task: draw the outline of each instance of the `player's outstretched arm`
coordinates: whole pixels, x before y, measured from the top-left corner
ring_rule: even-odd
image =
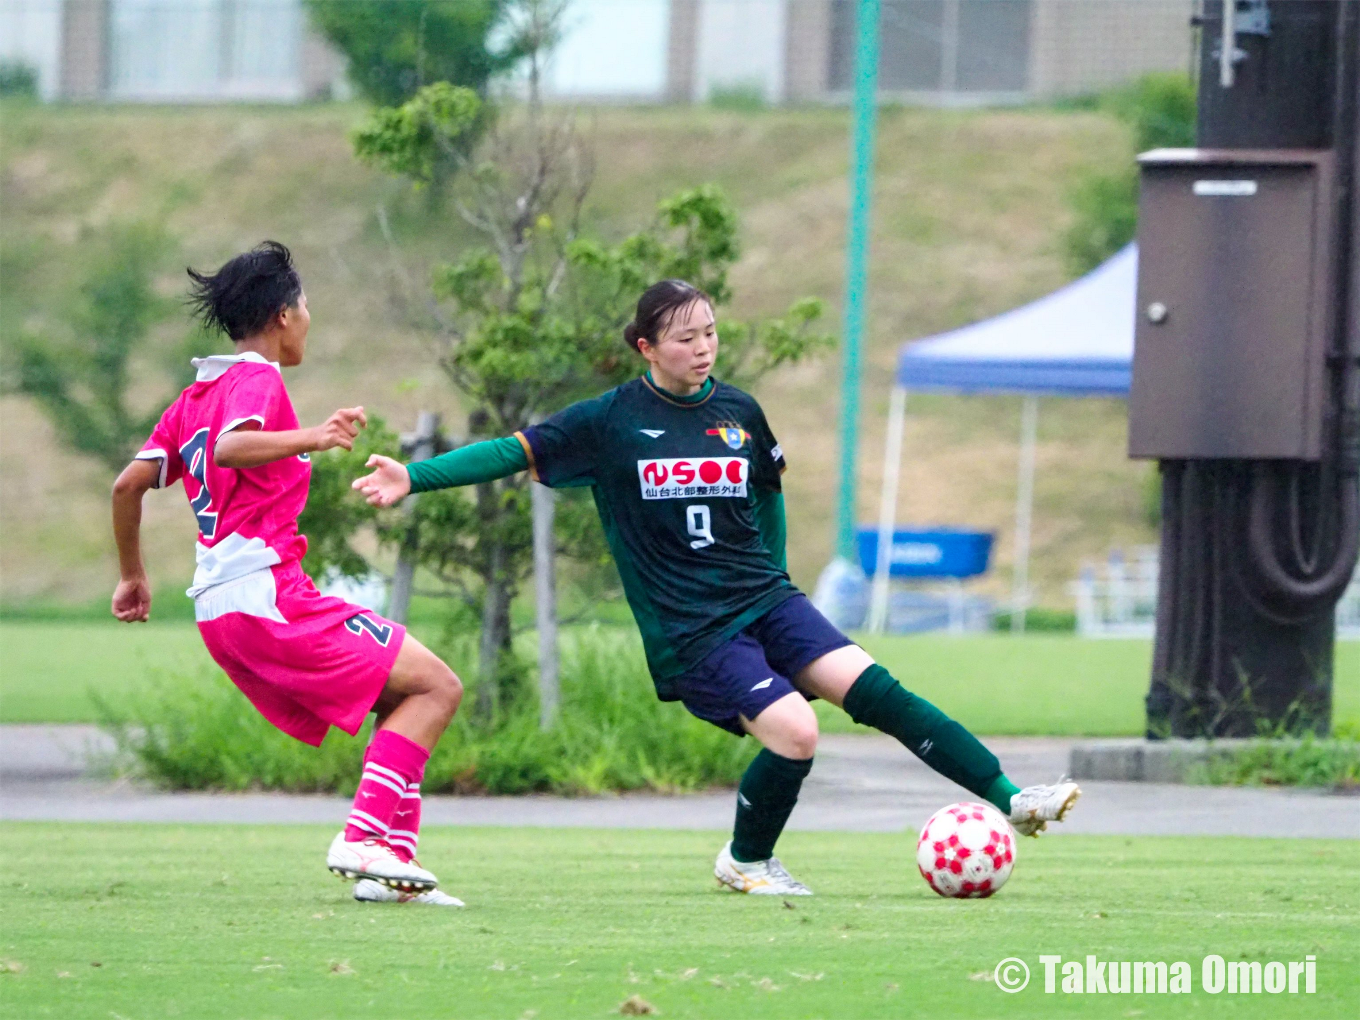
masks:
[[[124,622],[145,622],[149,617],[151,594],[140,550],[140,527],[143,498],[147,490],[156,487],[160,471],[160,461],[138,459],[127,465],[114,484],[112,495],[113,528],[119,556],[120,580],[113,595],[111,609],[114,616]]]
[[[374,471],[352,482],[352,488],[362,493],[372,506],[389,507],[410,493],[489,482],[527,469],[530,465],[524,444],[516,435],[471,444],[430,459],[406,466],[391,458],[379,455],[371,456],[366,465]]]
[[[369,457],[366,466],[375,470],[369,474],[354,480],[351,487],[360,492],[372,506],[389,507],[407,495],[411,487],[410,478],[407,468],[399,462],[389,457],[375,454]]]
[[[336,447],[351,450],[360,429],[368,424],[364,409],[360,407],[338,409],[323,424],[311,428],[285,431],[262,431],[257,421],[251,420],[243,423],[232,431],[220,436],[214,448],[213,457],[218,466],[236,469],[254,467],[300,454],[322,451]]]

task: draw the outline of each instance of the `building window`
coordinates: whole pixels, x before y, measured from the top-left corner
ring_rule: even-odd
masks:
[[[1031,0],[885,0],[881,3],[879,89],[884,92],[979,93],[1024,93],[1027,83]],[[856,0],[833,0],[830,40],[829,84],[832,91],[845,91],[853,88]]]
[[[299,54],[302,14],[299,0],[111,0],[110,93],[114,98],[166,100],[197,99],[295,99],[300,97]]]

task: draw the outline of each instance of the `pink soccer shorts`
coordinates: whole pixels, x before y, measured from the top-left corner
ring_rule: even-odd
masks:
[[[321,743],[331,725],[355,735],[384,688],[406,633],[404,627],[339,598],[321,595],[297,563],[272,567],[274,581],[271,608],[267,578],[261,578],[267,591],[254,590],[246,595],[223,584],[224,593],[208,597],[199,603],[199,628],[211,656],[267,720],[288,735],[314,746]],[[234,603],[248,611],[224,611]]]

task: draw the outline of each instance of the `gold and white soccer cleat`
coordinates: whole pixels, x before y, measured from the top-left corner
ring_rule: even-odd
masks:
[[[399,891],[410,892],[424,892],[436,887],[439,881],[433,874],[413,862],[406,862],[383,840],[370,838],[357,842],[346,842],[342,831],[331,844],[327,857],[327,867],[340,878],[353,880],[370,879]]]
[[[1080,796],[1081,790],[1076,783],[1064,778],[1055,784],[1026,787],[1012,796],[1009,820],[1019,836],[1036,836],[1045,829],[1049,821],[1063,821]]]
[[[716,858],[714,873],[718,881],[741,893],[762,895],[799,896],[812,895],[812,890],[791,877],[777,857],[755,862],[739,862],[732,857],[730,840]]]
[[[436,888],[420,893],[403,892],[390,888],[370,879],[363,879],[355,883],[353,897],[356,901],[367,902],[380,902],[413,903],[449,907],[461,907],[466,906],[463,901],[447,894]]]

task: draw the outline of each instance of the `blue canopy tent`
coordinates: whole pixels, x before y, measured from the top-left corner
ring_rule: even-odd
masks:
[[[1038,404],[1039,396],[1097,396],[1126,397],[1130,389],[1137,273],[1137,247],[1132,243],[1091,273],[1036,301],[987,320],[904,345],[899,352],[896,379],[891,398],[880,509],[878,553],[869,621],[870,630],[883,630],[887,615],[889,574],[887,558],[895,523],[906,399],[908,390],[960,393],[1021,394],[1023,398],[1016,524],[1017,532],[1011,627],[1022,630],[1028,598],[1028,567]]]

